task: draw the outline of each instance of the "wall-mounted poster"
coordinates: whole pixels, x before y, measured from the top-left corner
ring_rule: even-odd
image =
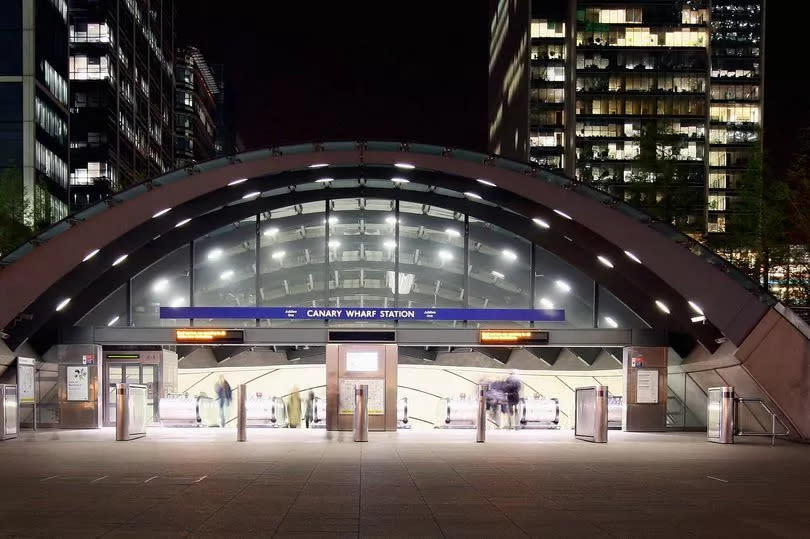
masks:
[[[385,411],[385,383],[384,379],[345,379],[340,379],[339,392],[339,413],[342,415],[351,415],[354,413],[355,395],[355,385],[360,384],[364,384],[368,386],[368,415],[384,415]]]
[[[637,369],[636,403],[641,404],[658,404],[658,369]]]
[[[82,365],[66,366],[67,394],[67,401],[89,401],[89,370],[87,366]]]
[[[17,374],[18,378],[19,404],[31,404],[35,402],[35,360],[31,358],[18,357],[18,369]]]

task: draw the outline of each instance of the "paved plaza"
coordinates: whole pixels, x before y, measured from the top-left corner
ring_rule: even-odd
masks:
[[[148,537],[200,536],[349,537],[391,536],[426,537],[692,537],[807,537],[810,532],[810,447],[781,441],[772,447],[763,439],[751,439],[729,447],[706,443],[703,433],[631,434],[611,431],[607,446],[575,441],[571,431],[490,432],[486,445],[473,443],[474,431],[371,433],[368,443],[352,443],[348,433],[328,435],[325,431],[250,429],[247,443],[236,443],[234,429],[155,429],[145,439],[114,443],[114,430],[26,432],[18,439],[0,443],[2,470],[0,536]]]

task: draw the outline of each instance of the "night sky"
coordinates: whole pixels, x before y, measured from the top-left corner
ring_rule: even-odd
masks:
[[[177,41],[197,45],[210,63],[225,63],[229,94],[235,101],[238,128],[247,149],[315,140],[388,139],[417,141],[486,151],[487,130],[488,0],[332,1],[289,2],[277,0],[262,2],[247,1],[177,0]],[[810,127],[810,75],[801,40],[796,37],[807,34],[804,3],[770,0],[767,11],[765,140],[767,152],[776,170],[783,169],[795,148],[795,138],[801,127]]]

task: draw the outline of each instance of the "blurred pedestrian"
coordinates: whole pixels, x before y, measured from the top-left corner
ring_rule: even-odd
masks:
[[[300,426],[301,418],[301,401],[298,388],[294,386],[287,403],[288,421],[289,428],[297,428]]]
[[[313,391],[309,391],[306,401],[305,408],[305,412],[304,416],[306,428],[310,428],[310,424],[312,423],[313,419],[314,404],[315,400],[315,396]]]
[[[232,396],[232,392],[231,387],[223,375],[220,375],[215,387],[216,392],[219,404],[220,414],[220,421],[221,427],[225,427],[226,421],[225,411],[226,407],[230,407]]]

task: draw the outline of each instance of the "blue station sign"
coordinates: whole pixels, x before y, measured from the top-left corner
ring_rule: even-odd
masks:
[[[469,309],[447,308],[392,308],[368,307],[160,307],[160,319],[281,319],[304,320],[415,320],[428,321],[432,320],[453,321],[514,321],[565,322],[565,311],[561,309]]]

